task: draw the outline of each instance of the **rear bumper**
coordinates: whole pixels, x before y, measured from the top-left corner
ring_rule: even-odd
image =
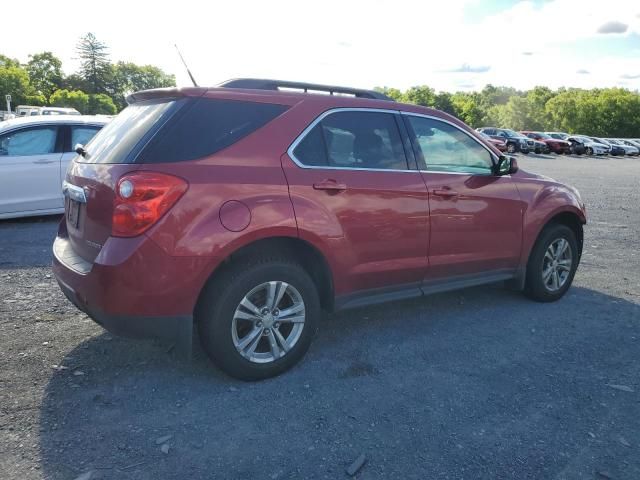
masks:
[[[154,338],[174,342],[177,353],[186,358],[191,357],[192,343],[193,319],[192,315],[176,316],[165,316],[157,317],[114,315],[106,313],[98,308],[89,306],[73,288],[55,275],[59,285],[66,298],[80,310],[87,314],[90,318],[109,332],[119,336],[131,338]]]
[[[84,312],[105,329],[119,336],[138,338],[156,338],[171,341],[182,354],[188,355],[191,350],[194,308],[201,288],[206,279],[202,268],[203,260],[190,257],[172,257],[168,255],[146,236],[133,239],[108,239],[94,263],[75,258],[69,240],[59,234],[54,243],[53,272],[65,296],[79,309]]]

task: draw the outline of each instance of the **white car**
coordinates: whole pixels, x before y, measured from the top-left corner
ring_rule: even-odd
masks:
[[[593,140],[591,138],[579,135],[575,135],[567,138],[572,139],[582,144],[585,148],[585,153],[588,155],[607,155],[610,153],[611,147],[608,145],[596,142]]]
[[[95,116],[39,115],[38,116],[17,118],[0,122],[0,219],[64,213],[64,204],[62,185],[69,162],[76,154],[73,147],[77,144],[85,144],[108,122],[108,118]]]
[[[625,150],[625,155],[636,156],[640,154],[640,148],[636,145],[633,144],[633,143],[623,139],[606,139],[609,141],[619,146]]]

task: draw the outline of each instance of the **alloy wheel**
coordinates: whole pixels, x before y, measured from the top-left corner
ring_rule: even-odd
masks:
[[[543,258],[542,278],[545,288],[551,292],[555,292],[561,289],[566,283],[570,275],[573,261],[571,248],[569,242],[564,238],[558,238],[550,244]]]
[[[246,359],[255,363],[266,363],[273,362],[285,356],[296,345],[300,338],[305,325],[305,303],[299,291],[292,285],[282,281],[270,281],[258,285],[245,295],[236,308],[232,322],[232,336],[235,349]]]

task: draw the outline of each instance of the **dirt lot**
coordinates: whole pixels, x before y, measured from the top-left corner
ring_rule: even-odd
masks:
[[[640,159],[594,159],[531,155],[520,159],[520,166],[571,183],[581,190],[590,214],[583,260],[572,289],[562,301],[547,305],[533,303],[518,294],[492,286],[342,313],[327,319],[303,364],[277,379],[250,384],[233,381],[212,368],[200,350],[192,362],[177,360],[167,345],[114,338],[68,304],[49,272],[50,246],[58,221],[53,218],[0,222],[0,479],[221,479],[346,478],[345,468],[363,453],[367,461],[356,478],[451,479],[640,479]]]

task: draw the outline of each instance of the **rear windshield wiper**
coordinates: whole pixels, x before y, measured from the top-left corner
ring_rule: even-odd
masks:
[[[83,145],[78,143],[78,144],[75,145],[74,149],[76,153],[80,155],[84,158],[87,158],[88,154]]]

